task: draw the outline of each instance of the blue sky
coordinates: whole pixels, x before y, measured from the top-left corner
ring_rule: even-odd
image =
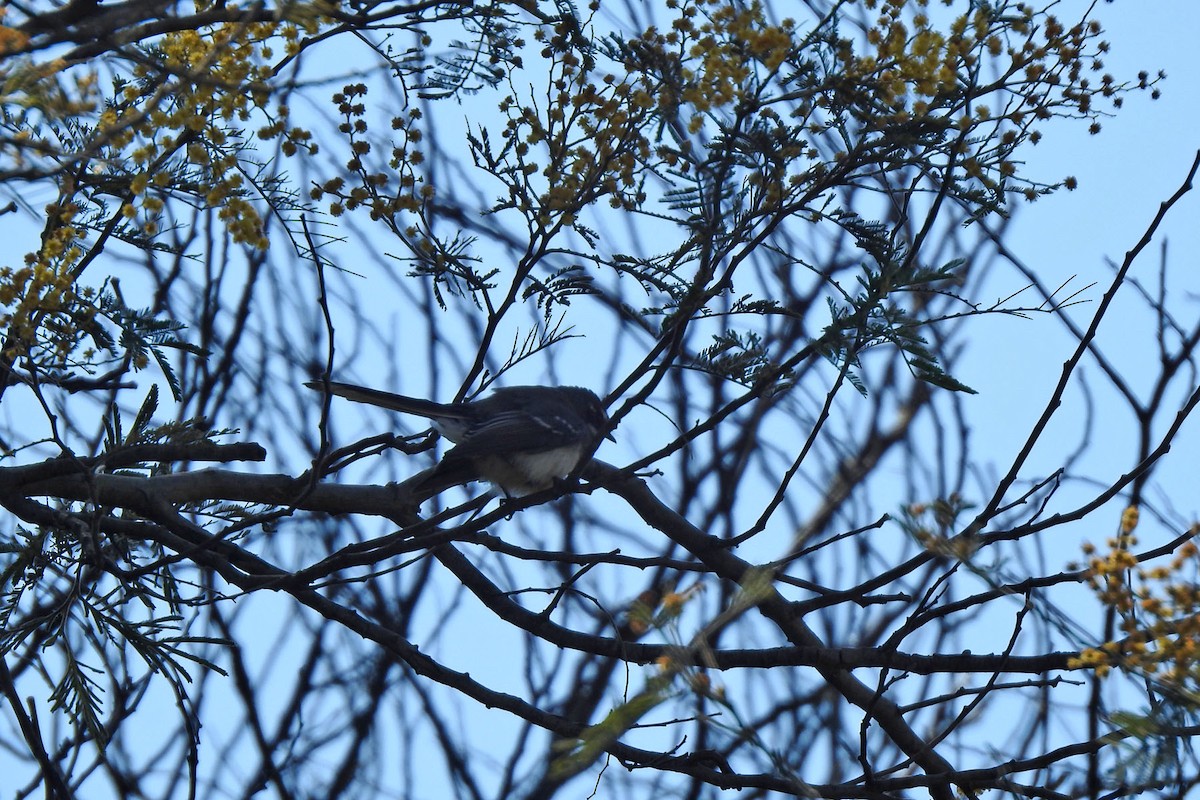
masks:
[[[1160,100],[1137,94],[1093,137],[1083,124],[1058,124],[1043,143],[1026,151],[1028,171],[1051,179],[1073,174],[1080,187],[1019,207],[1005,244],[1052,286],[1076,276],[1071,286],[1097,285],[1081,297],[1089,301],[1065,312],[1086,327],[1116,265],[1141,236],[1163,202],[1181,185],[1200,145],[1200,66],[1193,32],[1200,29],[1200,4],[1179,0],[1169,2],[1101,4],[1097,9],[1113,47],[1105,67],[1118,76],[1165,70]],[[998,318],[983,323],[990,335],[973,336],[971,349],[962,362],[962,379],[981,393],[970,402],[988,408],[1004,429],[1023,431],[1023,420],[1039,409],[1073,344],[1050,316],[1036,316],[1027,321]],[[1141,255],[1131,274],[1148,286],[1156,285],[1162,245],[1167,245],[1168,302],[1186,326],[1200,314],[1197,254],[1200,250],[1200,194],[1192,193],[1173,209],[1152,245]],[[1096,340],[1131,380],[1153,372],[1155,356],[1152,321],[1128,292],[1109,312]],[[1112,466],[1130,467],[1127,433],[1133,423],[1127,412],[1114,405],[1102,406],[1104,450],[1114,460],[1100,456]],[[1022,286],[1015,274],[1007,280],[998,279],[991,284],[997,299]],[[1180,510],[1195,515],[1200,509],[1189,505],[1191,491],[1179,485]],[[1180,447],[1198,441],[1193,430]]]

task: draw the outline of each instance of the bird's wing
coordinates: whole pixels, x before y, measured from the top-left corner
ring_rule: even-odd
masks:
[[[469,428],[456,446],[446,453],[446,458],[467,459],[490,455],[503,456],[515,453],[529,453],[551,450],[579,443],[578,421],[557,414],[550,416],[534,416],[523,410],[515,410],[494,415]]]

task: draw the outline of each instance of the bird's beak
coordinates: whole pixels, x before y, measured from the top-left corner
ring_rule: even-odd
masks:
[[[611,431],[610,432],[606,434],[604,438],[615,443],[616,441],[615,437]]]

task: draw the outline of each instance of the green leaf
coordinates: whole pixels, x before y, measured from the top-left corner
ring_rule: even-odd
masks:
[[[79,662],[70,648],[61,648],[64,659],[64,674],[49,697],[52,710],[64,710],[74,725],[83,728],[94,740],[101,749],[108,743],[108,733],[100,718],[101,704],[100,698],[101,688],[85,671],[90,671],[97,674],[103,674],[103,672]]]
[[[136,416],[129,434],[123,444],[130,445],[139,443],[142,439],[142,435],[152,419],[158,405],[158,391],[157,386],[152,384],[146,397]]]

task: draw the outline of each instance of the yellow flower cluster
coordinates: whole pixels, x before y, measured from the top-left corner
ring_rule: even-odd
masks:
[[[23,49],[27,44],[29,40],[28,35],[19,30],[2,25],[0,25],[0,54],[10,53]],[[8,9],[0,7],[0,19],[2,19]]]
[[[81,229],[73,223],[79,211],[73,203],[53,204],[46,208],[48,224],[39,252],[27,256],[25,266],[15,269],[8,266],[0,268],[0,308],[9,310],[0,313],[0,326],[7,331],[8,350],[2,355],[9,361],[26,354],[37,345],[39,336],[51,344],[58,362],[65,357],[73,346],[79,325],[89,322],[93,309],[79,309],[75,283],[75,267],[83,254],[83,238]]]
[[[61,135],[48,124],[69,130],[83,118],[91,118],[102,101],[96,70],[84,68],[67,70],[67,65],[59,58],[39,62],[31,56],[15,55],[0,59],[0,102],[5,110],[4,127],[8,135],[0,137],[0,159],[16,170],[45,168],[45,154],[62,151],[63,147]],[[0,26],[0,40],[5,40],[16,49],[23,46]],[[0,43],[0,54],[5,47]]]
[[[1003,205],[1015,182],[1033,198],[1054,188],[1018,176],[1017,148],[1038,138],[1034,123],[1055,116],[1095,116],[1094,98],[1111,97],[1116,105],[1129,86],[1118,86],[1109,75],[1090,85],[1084,73],[1102,69],[1100,28],[1090,22],[1068,28],[1047,12],[1016,3],[1002,15],[982,4],[935,28],[925,0],[862,0],[864,26],[846,38],[834,18],[815,21],[817,28],[801,31],[793,20],[772,18],[758,0],[735,4],[722,0],[666,0],[672,19],[622,41],[614,52],[624,68],[605,75],[588,55],[573,47],[567,24],[538,27],[535,35],[550,66],[550,85],[525,94],[516,89],[499,104],[506,119],[503,147],[491,150],[481,129],[476,161],[507,184],[509,197],[497,207],[516,209],[542,228],[574,224],[581,209],[603,198],[616,208],[637,209],[645,201],[644,182],[652,170],[686,175],[698,163],[712,163],[710,145],[730,148],[743,189],[747,218],[802,208],[825,181],[907,157],[920,164],[945,163],[969,202],[986,207]]]
[[[960,514],[974,507],[956,492],[945,498],[940,498],[928,503],[914,503],[904,507],[899,521],[903,529],[920,545],[931,554],[969,563],[979,549],[979,539],[975,536],[958,533]]]
[[[614,208],[633,208],[645,199],[638,184],[641,168],[652,152],[645,128],[658,103],[652,79],[645,75],[622,78],[610,74],[595,82],[574,52],[551,45],[546,49],[551,59],[551,102],[544,111],[533,101],[522,103],[512,94],[502,99],[499,108],[508,118],[502,134],[513,165],[500,168],[509,178],[512,205],[542,228],[574,224],[581,208],[605,196]]]
[[[756,0],[744,6],[705,0],[693,4],[685,4],[673,25],[673,34],[684,42],[695,42],[686,49],[689,65],[684,74],[686,80],[681,98],[699,114],[734,103],[744,96],[755,73],[755,64],[760,64],[770,72],[777,71],[794,51],[794,22],[789,19],[777,26],[768,22],[762,5]],[[708,18],[698,25],[693,19],[702,12]],[[691,123],[694,131],[700,124]],[[666,43],[673,43],[669,34]]]
[[[1111,75],[1103,75],[1098,86],[1090,83],[1085,73],[1103,71],[1101,55],[1109,50],[1095,21],[1066,28],[1055,16],[1018,3],[1001,16],[985,3],[954,19],[945,33],[935,30],[923,8],[927,0],[889,0],[883,3],[866,2],[866,8],[883,7],[865,36],[874,51],[858,53],[852,40],[842,40],[837,52],[835,105],[856,109],[862,123],[875,128],[941,119],[947,126],[963,132],[961,151],[963,173],[990,192],[1000,192],[1017,171],[1012,152],[1020,142],[1041,137],[1032,125],[1037,121],[1064,115],[1096,118],[1093,102],[1098,97],[1111,98],[1115,107],[1120,105],[1119,89]],[[987,125],[987,134],[979,139],[986,148],[971,153],[965,134]],[[995,78],[989,81],[970,77],[981,74],[980,65],[986,62]],[[1023,194],[1032,201],[1041,193],[1031,186]],[[996,103],[992,108],[981,102],[985,97]],[[1100,128],[1093,122],[1092,133]]]
[[[113,105],[100,116],[98,128],[109,151],[119,151],[146,171],[131,180],[129,200],[122,210],[127,218],[135,219],[139,207],[144,214],[143,231],[149,236],[157,231],[157,219],[164,205],[158,192],[182,189],[169,171],[178,167],[171,159],[181,150],[188,165],[204,176],[202,188],[184,189],[218,212],[234,240],[264,249],[268,244],[260,212],[248,198],[240,165],[242,142],[230,136],[230,126],[263,115],[270,120],[257,131],[260,139],[282,139],[281,150],[289,156],[302,149],[312,154],[316,149],[307,130],[289,125],[286,105],[268,108],[273,67],[270,60],[280,41],[288,53],[297,50],[301,33],[316,31],[316,17],[297,22],[227,23],[206,31],[188,30],[170,32],[161,39],[162,63],[138,66]]]
[[[86,362],[94,354],[73,355],[85,343],[96,314],[96,291],[76,284],[88,249],[87,232],[111,220],[110,198],[118,198],[117,210],[126,223],[118,235],[156,236],[168,196],[184,195],[215,209],[233,239],[262,249],[267,246],[262,217],[244,174],[245,125],[265,119],[258,138],[279,140],[284,154],[316,149],[306,131],[289,125],[287,106],[268,107],[274,76],[273,48],[297,53],[303,35],[315,33],[322,22],[310,6],[296,6],[267,23],[235,22],[201,30],[171,32],[155,39],[146,57],[124,72],[114,68],[111,94],[101,90],[96,63],[68,64],[60,58],[36,61],[38,53],[10,56],[0,61],[0,100],[5,105],[7,135],[0,146],[0,156],[11,168],[56,171],[59,199],[48,207],[38,249],[24,257],[24,264],[0,266],[0,324],[8,330],[9,358],[32,354],[48,367],[60,368],[79,356]],[[0,53],[25,47],[24,35],[0,25]]]
[[[653,629],[668,627],[677,621],[686,605],[699,595],[703,588],[701,584],[697,584],[681,592],[669,591],[661,594],[651,591],[643,593],[631,605],[627,614],[629,630],[639,636]]]
[[[1142,567],[1130,549],[1136,542],[1134,531],[1138,523],[1138,508],[1130,506],[1122,515],[1119,535],[1109,540],[1107,553],[1099,553],[1093,545],[1085,545],[1084,551],[1088,558],[1088,584],[1104,605],[1116,611],[1120,619],[1121,639],[1086,649],[1067,663],[1073,669],[1091,669],[1101,676],[1107,675],[1113,667],[1150,677],[1187,695],[1196,696],[1200,689],[1200,587],[1197,582],[1200,571],[1200,549],[1192,540],[1182,545],[1165,565]],[[1200,534],[1200,525],[1195,525],[1191,532]]]
[[[424,152],[419,147],[425,136],[419,125],[422,115],[421,109],[413,107],[391,120],[391,129],[396,131],[386,169],[372,169],[368,164],[368,157],[373,148],[367,137],[369,127],[366,117],[366,105],[361,100],[367,93],[366,85],[359,83],[346,86],[332,98],[343,118],[338,130],[347,135],[351,154],[346,164],[347,171],[358,178],[358,184],[347,190],[345,179],[336,176],[310,191],[311,199],[318,200],[327,195],[333,196],[328,211],[335,217],[362,207],[368,207],[371,219],[391,219],[399,213],[416,211],[434,196],[434,188],[419,175],[419,166],[425,162]],[[415,236],[415,229],[410,229],[410,236]],[[394,181],[396,188],[390,189]]]
[[[696,584],[682,591],[670,591],[663,594],[660,598],[656,592],[646,592],[633,603],[628,613],[628,626],[632,632],[640,636],[652,629],[666,629],[677,638],[676,624],[685,606],[703,591],[703,584]],[[659,676],[668,681],[677,676],[682,676],[688,687],[695,693],[721,702],[725,702],[725,687],[714,684],[707,673],[695,665],[695,648],[679,643],[671,651],[658,657],[655,662]]]
[[[641,185],[645,170],[656,160],[668,169],[689,170],[686,148],[653,147],[649,139],[655,119],[672,121],[681,117],[691,133],[701,130],[707,114],[729,109],[749,96],[759,73],[774,74],[795,49],[793,22],[770,24],[759,2],[738,6],[717,0],[667,0],[676,17],[666,32],[653,27],[627,42],[624,75],[596,74],[568,47],[562,47],[559,32],[551,38],[539,30],[536,37],[549,43],[542,53],[552,59],[552,90],[547,107],[509,95],[499,106],[508,119],[503,135],[512,165],[496,163],[495,170],[510,183],[511,205],[542,226],[574,224],[580,209],[605,197],[613,208],[634,209],[647,198]],[[779,145],[795,155],[804,149],[783,137]],[[759,187],[778,187],[778,175],[775,181],[758,180]]]

